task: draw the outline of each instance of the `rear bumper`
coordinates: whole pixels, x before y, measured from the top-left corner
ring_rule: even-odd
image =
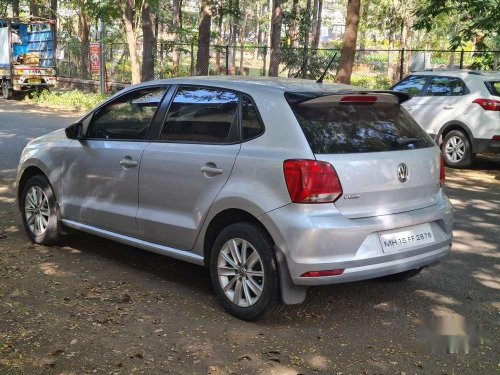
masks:
[[[473,148],[474,152],[483,153],[500,153],[500,141],[489,139],[485,139],[478,138],[474,139],[474,144]]]
[[[453,209],[446,196],[442,193],[436,204],[427,208],[396,214],[357,219],[349,219],[339,213],[333,205],[303,205],[291,204],[258,217],[270,232],[277,246],[284,256],[293,284],[307,286],[340,283],[368,279],[401,272],[426,266],[436,263],[448,253],[452,238]],[[400,228],[430,222],[436,241],[432,244],[413,247],[407,250],[387,254],[383,252],[378,235],[379,231]],[[301,277],[305,273],[311,271],[321,271],[343,269],[343,273],[337,276],[317,277]]]

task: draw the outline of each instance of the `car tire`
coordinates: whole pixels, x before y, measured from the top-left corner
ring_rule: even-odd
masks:
[[[473,156],[471,144],[467,135],[461,131],[457,130],[453,130],[446,134],[442,146],[442,152],[446,166],[453,168],[465,168],[470,166],[473,161]]]
[[[422,270],[422,268],[418,268],[420,269],[414,269],[398,273],[385,276],[379,278],[379,280],[387,282],[401,282],[409,279],[419,274]]]
[[[36,175],[28,180],[24,186],[20,198],[20,206],[23,223],[26,232],[32,242],[42,245],[53,245],[60,241],[62,235],[60,230],[61,226],[56,198],[48,180],[43,175]]]
[[[2,83],[1,87],[2,91],[2,97],[7,100],[12,99],[13,93],[13,91],[10,85],[9,81],[5,80]]]
[[[278,266],[274,251],[274,244],[266,231],[257,225],[247,222],[242,222],[230,225],[221,231],[214,242],[210,257],[210,273],[212,284],[218,299],[226,311],[241,320],[252,321],[267,317],[279,311],[282,306]]]

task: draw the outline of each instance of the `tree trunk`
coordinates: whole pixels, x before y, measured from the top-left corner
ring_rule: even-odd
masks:
[[[196,75],[208,75],[209,69],[209,56],[210,50],[209,46],[210,42],[210,33],[212,12],[209,4],[208,0],[202,0],[200,10],[200,18],[198,32],[198,45],[196,67]]]
[[[302,58],[302,62],[300,70],[300,75],[303,79],[304,78],[307,72],[307,66],[309,50],[309,37],[310,33],[306,32],[304,36],[303,54]],[[309,23],[311,19],[311,0],[307,0],[306,3],[306,12],[307,22]]]
[[[293,0],[291,12],[291,16],[290,37],[290,46],[291,48],[295,48],[297,47],[298,27],[298,22],[299,4],[299,0]]]
[[[215,57],[216,70],[217,74],[220,74],[222,70],[221,65],[221,52],[220,47],[223,43],[224,39],[223,31],[223,27],[224,7],[222,3],[219,7],[218,11],[217,28],[217,43],[218,47],[216,51],[216,59]]]
[[[30,12],[31,16],[35,17],[39,17],[40,15],[40,9],[38,4],[36,0],[30,0],[29,4],[30,6]]]
[[[312,21],[310,31],[310,40],[314,41],[314,36],[315,38],[317,25],[318,12],[319,4],[319,0],[313,0],[312,19]],[[314,48],[314,42],[312,44],[312,48]]]
[[[84,6],[87,4],[85,0],[78,10],[78,27],[77,31],[78,39],[80,43],[79,54],[78,59],[80,63],[81,78],[86,79],[90,78],[89,75],[89,45],[90,25],[88,19],[88,15]]]
[[[278,76],[279,70],[280,58],[281,52],[280,47],[280,43],[282,20],[282,0],[273,0],[273,5],[271,23],[270,46],[271,50],[269,66],[268,75],[271,76]]]
[[[12,7],[13,17],[19,17],[19,0],[13,0],[12,3]]]
[[[358,28],[359,24],[360,8],[360,0],[348,0],[346,24],[340,59],[338,72],[336,78],[336,82],[348,84],[350,83],[354,62]]]
[[[135,32],[135,0],[124,0],[123,4],[122,13],[122,20],[125,30],[126,38],[129,51],[131,66],[131,72],[132,84],[140,83],[141,77],[141,72],[139,59],[137,53],[136,39]]]
[[[240,46],[240,62],[239,66],[240,70],[240,74],[243,74],[244,62],[244,44],[245,40],[246,30],[249,14],[250,13],[246,12],[245,13],[244,19],[239,32]]]
[[[313,48],[317,49],[319,46],[319,44],[321,33],[322,18],[323,0],[319,0],[318,9],[317,24],[313,38],[313,43],[312,41]]]
[[[173,49],[173,70],[175,74],[178,70],[180,61],[180,54],[176,45],[175,44],[179,42],[179,38],[178,36],[181,23],[181,0],[173,0],[172,6],[173,16],[172,22],[173,30],[173,38],[172,40],[174,45]]]
[[[151,6],[148,1],[144,1],[142,7],[142,25],[143,41],[142,66],[141,77],[143,82],[155,79],[154,78],[155,56],[156,34],[155,30],[156,20],[155,12],[151,8]]]

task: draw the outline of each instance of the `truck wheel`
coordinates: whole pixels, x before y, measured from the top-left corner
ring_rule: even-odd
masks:
[[[13,91],[10,85],[10,82],[6,80],[5,79],[2,83],[2,94],[3,98],[8,100],[12,98]]]

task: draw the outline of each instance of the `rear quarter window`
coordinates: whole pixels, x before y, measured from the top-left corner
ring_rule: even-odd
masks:
[[[486,81],[485,84],[491,94],[491,95],[498,96],[500,97],[500,81]]]
[[[398,103],[352,103],[332,102],[311,104],[304,103],[289,103],[314,154],[332,154],[378,152],[417,149],[431,147],[435,145],[433,141],[426,133]]]

